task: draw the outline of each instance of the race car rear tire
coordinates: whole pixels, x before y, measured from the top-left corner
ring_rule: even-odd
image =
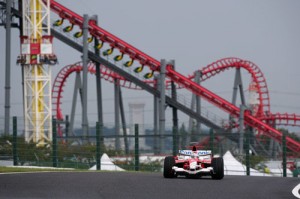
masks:
[[[164,163],[164,167],[163,176],[166,178],[171,178],[175,177],[175,174],[173,169],[172,168],[175,164],[175,160],[173,156],[167,156],[166,158],[165,156]]]
[[[217,157],[219,158],[213,158],[212,161],[211,165],[213,168],[212,178],[215,179],[222,179],[224,176],[224,162],[222,157]]]

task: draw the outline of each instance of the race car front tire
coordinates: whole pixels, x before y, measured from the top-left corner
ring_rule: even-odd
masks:
[[[211,165],[213,168],[212,178],[215,179],[223,179],[224,175],[224,162],[222,157],[217,157],[219,158],[213,158],[212,161]]]
[[[164,165],[163,176],[166,178],[171,178],[175,177],[175,174],[173,169],[172,168],[175,164],[175,160],[173,156],[169,156],[165,157],[164,161]]]

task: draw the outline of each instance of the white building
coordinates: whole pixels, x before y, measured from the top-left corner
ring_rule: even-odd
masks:
[[[141,102],[136,102],[132,103],[129,103],[130,122],[130,130],[129,135],[134,135],[135,133],[135,124],[138,124],[139,131],[139,135],[145,135],[144,118],[144,111],[145,103]],[[142,149],[146,149],[147,147],[145,141],[145,137],[141,138],[139,138],[139,148]],[[129,149],[132,150],[134,149],[134,138],[130,138],[129,141]]]

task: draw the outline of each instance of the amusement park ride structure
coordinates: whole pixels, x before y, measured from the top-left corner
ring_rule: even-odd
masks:
[[[89,30],[91,37],[99,40],[102,48],[103,43],[108,43],[110,48],[103,52],[103,56],[111,55],[114,50],[118,49],[120,54],[114,58],[115,61],[119,61],[124,57],[125,53],[130,59],[129,61],[125,62],[125,66],[131,65],[135,61],[140,63],[142,69],[147,67],[151,70],[143,76],[146,78],[153,77],[154,72],[159,73],[161,68],[160,62],[142,52],[98,26],[91,20],[89,23]],[[178,84],[196,95],[201,97],[216,106],[235,117],[239,117],[240,113],[240,109],[231,103],[194,82],[174,70],[171,65],[166,65],[166,77],[167,77]],[[259,118],[252,115],[249,111],[245,111],[244,115],[245,123],[266,135],[280,142],[282,137],[282,133],[265,123]],[[80,16],[54,1],[51,1],[51,9],[62,18],[55,23],[61,25],[64,20],[68,20],[71,24],[72,28],[75,24],[82,28],[83,18]],[[300,143],[288,137],[287,142],[288,147],[295,152],[300,150]],[[112,65],[97,55],[93,55],[90,51],[89,57],[92,61],[99,62],[106,66]],[[222,63],[231,64],[223,60],[211,65],[213,68],[217,68],[223,65]],[[242,61],[240,65],[245,65],[248,63]],[[74,36],[79,35],[76,32]],[[259,81],[258,77],[254,78]]]
[[[51,36],[50,11],[50,1],[34,0],[36,1],[28,0],[22,0],[22,6],[23,10],[22,14],[23,24],[23,34],[21,37],[21,54],[16,62],[22,65],[24,73],[24,98],[25,132],[26,141],[31,141],[43,145],[45,141],[52,141],[52,100],[51,93],[51,67],[57,63],[57,59],[53,51],[52,45],[53,37]]]
[[[18,60],[24,67],[24,84],[25,98],[26,132],[31,134],[30,139],[37,142],[45,140],[51,140],[51,120],[52,114],[50,84],[51,86],[51,65],[56,64],[56,57],[52,51],[52,37],[50,34],[50,28],[52,35],[79,51],[82,51],[82,44],[79,44],[65,35],[73,30],[74,25],[82,29],[74,34],[74,38],[80,38],[83,34],[84,18],[53,0],[43,0],[29,1],[23,1],[23,24],[24,34],[21,38],[21,55]],[[201,74],[201,82],[229,68],[235,68],[237,71],[242,68],[248,71],[251,76],[253,82],[251,86],[252,91],[258,100],[254,100],[253,104],[254,108],[253,112],[247,109],[243,111],[233,103],[231,103],[195,82],[195,74],[186,77],[174,70],[173,64],[167,63],[165,66],[165,74],[168,79],[165,83],[174,82],[178,88],[186,89],[195,95],[206,100],[215,106],[228,113],[231,117],[238,118],[243,115],[244,123],[256,129],[260,133],[281,142],[282,137],[282,133],[273,127],[274,124],[300,126],[300,116],[293,114],[272,114],[270,110],[270,100],[267,85],[264,76],[258,67],[254,63],[236,58],[227,58],[215,62],[200,70]],[[129,88],[142,88],[156,96],[161,97],[163,91],[158,91],[155,87],[155,80],[150,80],[157,74],[161,75],[162,67],[161,62],[156,60],[105,30],[97,25],[94,20],[89,20],[87,28],[90,36],[87,42],[97,41],[95,48],[99,50],[105,46],[109,49],[103,50],[101,56],[90,51],[88,52],[88,56],[91,61],[102,64],[102,77],[110,80],[119,79],[119,84]],[[78,72],[83,69],[79,64],[66,67],[60,71],[55,80],[52,91],[56,101],[53,102],[55,112],[57,119],[63,119],[60,104],[62,88],[68,76],[73,72]],[[139,66],[135,68],[134,72],[138,73],[148,69],[148,72],[144,74],[144,80],[137,79],[125,71],[130,67],[136,65],[137,62]],[[287,147],[296,153],[300,153],[300,143],[287,136]],[[202,122],[220,129],[225,128],[214,124],[201,116],[196,112],[190,111],[189,113]],[[179,109],[186,110],[177,100],[166,96],[166,102]],[[51,30],[50,19],[50,9],[58,15],[59,19],[54,23],[54,27]],[[62,32],[57,31],[57,27],[61,26],[65,21],[69,21],[69,26],[65,27]],[[120,68],[116,64],[125,58],[129,59]],[[95,71],[93,64],[89,64],[89,72]],[[104,58],[109,57],[115,55],[112,62]],[[42,34],[42,30],[46,30],[46,35]],[[45,26],[41,25],[45,21]]]

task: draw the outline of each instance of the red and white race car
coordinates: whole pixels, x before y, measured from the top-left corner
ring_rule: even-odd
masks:
[[[164,164],[164,169],[163,174],[165,178],[171,178],[179,176],[193,177],[210,176],[214,179],[222,179],[224,176],[224,165],[222,157],[213,157],[210,150],[196,150],[196,147],[193,147],[193,150],[179,150],[179,155],[175,156],[169,156],[165,157]]]

